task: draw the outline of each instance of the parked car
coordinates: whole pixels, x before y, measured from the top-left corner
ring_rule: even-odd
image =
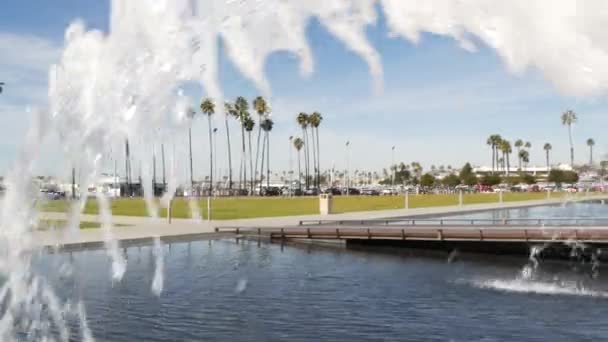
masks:
[[[330,194],[335,196],[337,195],[341,195],[342,193],[343,192],[339,189],[334,187],[330,188],[329,188],[324,191],[325,194]]]
[[[361,191],[361,195],[373,196],[377,196],[381,194],[380,193],[378,190],[372,189],[362,189]]]
[[[319,190],[315,188],[312,188],[304,190],[304,195],[310,196],[314,196],[319,195]]]
[[[262,196],[279,196],[281,195],[281,191],[279,187],[274,187],[270,186],[272,187],[266,187],[262,188],[261,193]]]
[[[281,192],[283,196],[301,196],[303,195],[303,191],[302,190],[297,188],[291,189],[287,188],[283,188]]]
[[[382,195],[395,195],[397,192],[396,193],[395,189],[389,188],[385,189],[382,190]]]
[[[342,194],[345,195],[360,195],[361,193],[359,189],[353,188],[346,188],[342,189]]]

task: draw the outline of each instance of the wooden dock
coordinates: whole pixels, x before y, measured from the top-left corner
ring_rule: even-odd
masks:
[[[457,219],[403,219],[348,221],[302,221],[296,226],[290,226],[278,228],[262,227],[247,228],[231,227],[216,228],[216,232],[232,232],[238,235],[262,235],[267,236],[272,240],[306,239],[316,240],[380,240],[433,241],[507,242],[530,243],[561,242],[566,243],[575,242],[595,244],[608,244],[608,218],[591,218],[587,219],[509,219],[487,220],[469,219],[465,220]]]

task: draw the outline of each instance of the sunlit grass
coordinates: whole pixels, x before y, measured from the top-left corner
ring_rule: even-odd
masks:
[[[270,198],[250,197],[215,198],[211,200],[212,218],[219,220],[238,219],[263,217],[291,216],[317,214],[319,209],[318,198],[314,197],[298,197],[292,198],[276,197]],[[405,196],[377,196],[373,197],[359,196],[335,196],[333,205],[334,213],[395,209],[405,208]],[[419,208],[458,205],[458,194],[441,195],[433,194],[416,195],[410,194],[409,199],[409,208]],[[140,198],[120,198],[111,201],[111,210],[113,215],[128,216],[143,216],[148,215],[144,200]],[[463,204],[477,204],[498,202],[500,196],[496,193],[483,193],[479,194],[463,194]],[[507,202],[546,199],[546,193],[508,192],[503,194],[503,201]],[[178,198],[173,201],[172,208],[172,218],[190,218],[189,198]],[[64,212],[68,210],[69,202],[65,201],[53,201],[45,204],[42,209],[46,211]],[[84,214],[98,214],[97,201],[89,200],[85,205]],[[203,217],[207,219],[207,200],[205,198],[195,200]],[[552,198],[563,197],[565,193],[553,193]],[[161,216],[166,217],[166,209],[161,209]]]

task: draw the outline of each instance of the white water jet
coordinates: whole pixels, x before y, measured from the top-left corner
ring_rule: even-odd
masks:
[[[154,238],[153,254],[155,258],[155,269],[152,283],[151,288],[152,293],[159,297],[162,292],[164,283],[164,256],[162,243],[159,236]]]
[[[604,94],[608,83],[608,39],[604,38],[602,24],[608,16],[608,4],[601,1],[574,2],[567,0],[553,1],[549,9],[543,0],[487,1],[481,0],[453,1],[429,0],[422,3],[412,0],[265,0],[160,0],[152,2],[144,0],[112,0],[109,33],[92,30],[87,31],[84,23],[76,21],[66,30],[64,50],[59,63],[49,71],[49,110],[34,111],[33,122],[14,167],[5,180],[7,187],[0,218],[0,273],[7,279],[0,292],[0,301],[8,305],[0,320],[0,336],[7,341],[13,340],[18,328],[25,326],[36,331],[42,330],[41,320],[48,320],[58,327],[58,340],[67,340],[67,327],[59,301],[31,270],[31,257],[34,250],[29,222],[35,215],[34,199],[37,191],[31,182],[34,164],[49,132],[58,138],[70,167],[76,164],[81,174],[79,185],[82,196],[77,210],[73,209],[69,222],[75,233],[86,198],[86,190],[100,172],[99,158],[108,154],[113,144],[129,139],[135,144],[138,137],[150,137],[152,131],[167,124],[167,114],[177,101],[176,90],[185,82],[199,82],[209,97],[223,104],[223,96],[218,80],[219,38],[223,41],[228,56],[241,72],[253,82],[264,96],[270,95],[270,86],[264,74],[264,66],[267,56],[276,51],[288,51],[299,57],[301,74],[308,75],[313,71],[312,53],[305,35],[308,23],[314,18],[367,63],[376,91],[381,89],[383,73],[379,54],[365,36],[367,28],[377,22],[379,8],[383,12],[392,35],[418,43],[423,31],[454,38],[464,48],[471,51],[483,44],[495,49],[510,70],[519,74],[532,66],[564,93],[577,96]],[[114,281],[120,281],[127,264],[113,238],[109,204],[103,194],[98,199]],[[49,316],[33,319],[24,313],[42,304],[49,306]],[[150,213],[155,213],[147,186],[144,193]],[[140,162],[148,157],[140,155],[132,157]],[[223,105],[218,105],[218,112],[222,115]],[[150,176],[146,170],[141,178]]]

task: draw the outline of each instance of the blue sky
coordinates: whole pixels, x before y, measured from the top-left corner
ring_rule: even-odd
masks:
[[[361,58],[349,51],[314,19],[308,25],[308,39],[313,52],[315,69],[311,77],[303,78],[299,75],[297,59],[288,53],[275,53],[267,60],[266,69],[272,88],[273,117],[276,122],[273,138],[273,147],[272,154],[276,168],[287,168],[287,137],[300,133],[294,121],[299,111],[320,111],[324,116],[321,137],[324,150],[322,157],[324,164],[335,164],[339,169],[344,163],[344,142],[351,141],[354,168],[380,169],[390,163],[390,147],[396,145],[396,160],[405,162],[420,161],[428,169],[431,164],[461,166],[466,160],[478,165],[489,163],[489,151],[484,143],[488,135],[498,133],[512,141],[519,138],[532,142],[531,164],[544,165],[543,143],[549,142],[553,145],[552,160],[563,162],[568,160],[567,131],[560,123],[559,115],[564,109],[573,108],[579,115],[579,122],[573,129],[578,162],[589,160],[585,140],[592,136],[597,142],[595,156],[601,156],[606,151],[602,133],[608,122],[605,112],[606,100],[602,98],[578,98],[563,96],[533,68],[518,75],[510,74],[494,51],[481,45],[476,53],[465,51],[452,39],[425,33],[418,45],[396,38],[389,38],[384,21],[381,17],[379,23],[368,30],[368,37],[382,57],[384,72],[384,91],[380,94],[374,94],[367,66]],[[27,130],[28,118],[21,108],[45,102],[46,72],[49,64],[58,60],[65,28],[75,18],[82,18],[89,27],[107,30],[109,7],[108,1],[57,0],[53,1],[4,0],[0,18],[0,79],[8,83],[0,99],[0,122],[6,130],[0,139],[0,173],[4,173],[14,158],[19,142]],[[220,75],[222,86],[228,99],[241,94],[251,99],[258,94],[252,83],[241,76],[229,59],[222,56]],[[196,99],[203,95],[199,89],[189,89],[188,94]]]

